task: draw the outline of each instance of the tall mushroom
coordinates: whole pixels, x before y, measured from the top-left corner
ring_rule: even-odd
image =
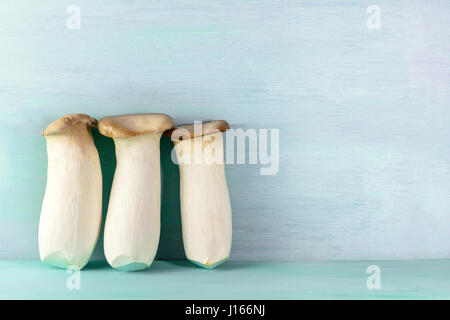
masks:
[[[104,250],[108,263],[114,268],[125,271],[133,271],[149,268],[155,256],[159,242],[160,228],[160,197],[161,191],[160,168],[160,137],[163,132],[173,127],[173,120],[166,114],[135,114],[102,118],[99,123],[99,130],[103,135],[113,138],[115,144],[117,164],[110,196],[104,234]]]
[[[47,183],[39,223],[39,244],[40,258],[44,262],[58,267],[80,269],[86,265],[93,251],[98,238],[101,222],[102,192],[102,176],[98,152],[94,144],[91,129],[98,123],[95,119],[83,114],[71,114],[62,117],[48,125],[42,135],[46,138],[48,158]]]
[[[222,132],[229,128],[228,122],[221,120],[217,120],[196,125],[182,125],[166,133],[174,142],[180,173],[180,195],[183,239],[186,256],[191,262],[204,268],[211,269],[219,265],[229,257],[231,247],[232,235],[231,207],[224,166],[223,145],[223,136]]]

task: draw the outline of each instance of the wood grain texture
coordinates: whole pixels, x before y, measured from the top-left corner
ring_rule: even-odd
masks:
[[[18,0],[0,2],[0,229],[0,259],[38,258],[37,227],[46,178],[45,141],[39,134],[48,123],[66,113],[86,113],[97,118],[117,114],[143,112],[162,112],[171,115],[177,124],[198,120],[225,119],[235,128],[280,128],[280,170],[276,176],[260,176],[258,165],[231,165],[226,168],[233,210],[233,242],[231,260],[258,260],[390,259],[450,257],[450,153],[448,149],[450,133],[450,4],[446,1],[204,1],[175,2],[159,1],[74,1],[81,9],[81,30],[69,30],[66,26],[66,4],[48,0],[34,2]],[[172,144],[162,138],[163,212],[159,258],[184,258],[180,232],[177,166],[167,162]],[[96,134],[104,175],[104,214],[114,169],[114,148],[111,141]],[[381,11],[381,30],[369,30],[366,26],[368,5],[378,5]],[[94,258],[104,259],[100,243]]]

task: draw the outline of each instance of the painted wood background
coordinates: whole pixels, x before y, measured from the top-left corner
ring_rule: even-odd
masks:
[[[98,118],[109,115],[140,112],[162,112],[170,114],[177,123],[206,119],[227,119],[234,128],[280,128],[280,167],[277,176],[260,176],[258,165],[229,165],[227,171],[233,210],[234,239],[231,258],[237,260],[292,260],[450,258],[450,3],[446,1],[205,1],[153,1],[99,0],[49,1],[0,0],[0,222],[0,259],[38,258],[37,229],[46,176],[45,140],[39,135],[47,123],[66,113],[85,113]],[[177,166],[168,161],[172,142],[162,138],[163,221],[159,258],[184,258],[180,230]],[[95,133],[95,140],[100,152],[104,177],[104,214],[114,168],[114,147],[111,141]],[[77,4],[81,10],[81,29],[68,29],[66,7]],[[380,29],[369,29],[367,7],[375,4],[380,10]],[[97,259],[103,258],[101,241],[94,254]]]

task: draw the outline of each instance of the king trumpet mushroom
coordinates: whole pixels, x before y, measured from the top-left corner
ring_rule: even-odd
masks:
[[[116,150],[116,159],[117,163],[110,196],[104,232],[104,251],[108,262],[113,268],[124,271],[134,271],[149,268],[154,258],[159,244],[160,228],[160,198],[161,190],[160,167],[160,139],[163,132],[174,127],[172,118],[164,114],[153,114],[149,113],[109,117],[101,119],[99,123],[99,130],[103,135],[113,138]]]
[[[43,262],[62,268],[81,269],[86,265],[93,251],[98,239],[101,224],[102,194],[102,176],[99,156],[92,137],[91,128],[96,126],[97,121],[87,115],[81,114],[71,114],[62,117],[48,125],[42,135],[46,138],[48,158],[47,183],[39,223],[39,247],[40,257]]]
[[[228,122],[221,120],[217,120],[201,124],[187,125],[182,125],[166,133],[173,141],[180,173],[180,201],[182,224],[182,231],[185,253],[188,259],[195,264],[204,268],[211,269],[219,265],[229,257],[232,238],[232,218],[230,201],[224,167],[223,138],[222,132],[229,128]]]

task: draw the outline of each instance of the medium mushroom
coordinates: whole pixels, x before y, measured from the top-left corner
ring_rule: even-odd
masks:
[[[228,258],[230,253],[232,237],[232,221],[231,207],[224,166],[223,143],[223,136],[222,132],[229,128],[228,122],[221,120],[217,120],[199,124],[179,126],[175,129],[165,133],[172,138],[180,172],[180,202],[182,222],[182,230],[185,253],[188,259],[195,264],[208,269],[218,266]]]
[[[47,182],[39,223],[39,245],[40,257],[43,262],[62,268],[81,269],[87,264],[97,242],[101,224],[102,192],[102,176],[99,156],[92,137],[91,128],[96,126],[97,121],[89,116],[82,114],[71,114],[62,117],[48,125],[42,135],[46,138],[48,159]]]
[[[155,256],[159,242],[160,228],[160,198],[161,190],[160,167],[160,138],[163,132],[174,127],[172,118],[164,114],[153,114],[149,113],[109,117],[101,119],[99,123],[99,130],[103,135],[113,138],[115,144],[117,164],[114,176],[110,197],[104,232],[104,250],[108,263],[114,268],[125,271],[133,271],[149,268]]]

